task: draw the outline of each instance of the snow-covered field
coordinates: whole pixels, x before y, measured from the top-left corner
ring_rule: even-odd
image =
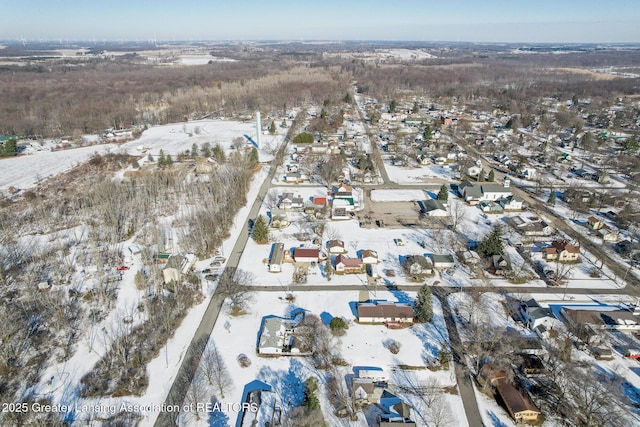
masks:
[[[418,167],[394,166],[385,161],[385,168],[390,180],[399,184],[422,184],[432,182],[441,183],[454,181],[454,172],[447,167],[435,165]]]
[[[0,159],[0,191],[5,191],[12,186],[18,189],[27,189],[34,186],[40,181],[56,175],[72,168],[88,160],[96,153],[103,154],[107,152],[117,150],[117,145],[113,144],[104,144],[66,150],[52,151],[40,151],[33,154]]]
[[[371,192],[371,201],[376,202],[386,202],[409,201],[416,201],[428,199],[430,198],[426,191],[422,190],[382,190],[372,189]]]

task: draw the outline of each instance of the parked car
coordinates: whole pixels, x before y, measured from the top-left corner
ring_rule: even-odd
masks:
[[[223,263],[226,262],[227,259],[224,256],[218,255],[213,258],[214,263],[215,262],[219,262]]]
[[[213,272],[212,271],[210,268],[206,268],[202,270],[203,275],[204,274],[208,274]]]
[[[210,281],[216,280],[220,277],[219,276],[218,274],[209,274],[205,276],[206,281],[207,280],[212,280]]]
[[[121,265],[116,268],[118,271],[122,271],[129,270],[130,268],[130,267],[125,265]]]
[[[220,261],[214,261],[209,264],[210,267],[221,267],[223,263]]]

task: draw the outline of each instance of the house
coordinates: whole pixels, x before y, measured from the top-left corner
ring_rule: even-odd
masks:
[[[350,217],[347,211],[346,207],[338,203],[341,200],[334,200],[331,212],[331,219],[334,220],[338,220],[349,219]]]
[[[547,261],[572,262],[579,261],[579,254],[580,250],[578,246],[571,245],[565,240],[560,241],[556,241],[552,242],[550,247],[544,247],[541,251]]]
[[[471,205],[475,205],[479,203],[483,199],[483,195],[482,188],[478,185],[474,184],[467,180],[464,180],[458,187],[458,192],[460,196],[466,202]]]
[[[502,198],[506,198],[512,195],[510,185],[510,181],[506,176],[502,184],[492,183],[484,183],[479,187],[481,187],[482,195],[481,200],[488,201],[496,201]]]
[[[293,258],[296,263],[317,263],[319,259],[320,253],[319,249],[315,248],[303,248],[299,247],[294,249],[293,254]]]
[[[507,218],[506,222],[519,233],[528,237],[547,236],[552,234],[553,230],[546,222],[538,217],[529,217],[518,216]]]
[[[164,284],[166,285],[172,282],[179,282],[181,277],[189,272],[195,263],[197,259],[194,254],[189,254],[185,255],[171,255],[168,259],[165,267],[162,271]]]
[[[378,387],[373,380],[364,378],[354,378],[351,384],[352,396],[356,404],[373,404],[377,403],[384,389],[383,387]]]
[[[257,352],[260,355],[296,355],[303,356],[309,353],[304,351],[298,344],[295,338],[295,327],[299,324],[300,318],[294,319],[287,319],[274,316],[263,317],[258,339]]]
[[[507,380],[507,376],[505,372],[495,373],[491,380],[491,382],[502,399],[511,417],[518,423],[528,423],[537,421],[541,414],[540,410],[534,405],[526,391],[517,389],[512,383]]]
[[[600,220],[593,216],[589,216],[587,219],[587,225],[590,229],[594,230],[598,230],[602,228],[605,224]]]
[[[421,255],[408,255],[404,260],[403,265],[408,274],[411,276],[429,275],[433,274],[433,264],[432,260]]]
[[[502,206],[498,203],[493,201],[486,201],[484,200],[480,202],[479,206],[481,210],[485,213],[494,214],[502,214],[504,210]]]
[[[270,212],[270,226],[273,228],[277,228],[279,229],[284,228],[290,225],[290,221],[288,220],[287,213],[284,209],[273,208]]]
[[[544,373],[544,364],[541,358],[534,354],[521,354],[522,360],[521,364],[519,366],[519,370],[527,377],[536,375],[540,375]]]
[[[634,314],[628,311],[610,307],[599,307],[599,309],[586,309],[572,308],[568,306],[563,306],[560,311],[560,316],[569,326],[575,330],[590,330],[594,331],[602,330],[626,332],[636,332],[640,331],[640,316]]]
[[[511,263],[509,258],[505,253],[504,255],[496,254],[491,257],[491,267],[490,269],[493,274],[500,275],[504,275],[509,273],[512,269]]]
[[[273,243],[271,253],[269,259],[269,263],[268,268],[269,272],[280,273],[282,265],[284,256],[284,243]]]
[[[357,306],[357,311],[358,321],[361,323],[413,323],[414,317],[413,308],[411,305],[386,301],[376,301],[374,302],[359,303]]]
[[[344,242],[340,240],[329,240],[327,243],[327,248],[329,253],[334,254],[341,254],[346,252]]]
[[[616,230],[614,230],[609,227],[605,225],[597,231],[597,233],[603,240],[604,241],[612,243],[616,243],[618,241],[619,237],[619,232]]]
[[[298,172],[292,172],[285,174],[284,178],[285,182],[292,183],[297,183],[301,181],[302,177],[300,173]]]
[[[364,265],[361,259],[357,258],[349,258],[342,254],[339,254],[335,259],[335,270],[337,273],[352,274],[363,273]]]
[[[434,268],[439,269],[443,269],[454,268],[455,264],[454,256],[449,254],[431,254],[427,256],[431,259]]]
[[[292,193],[284,193],[281,197],[278,204],[278,208],[285,210],[295,210],[300,209],[304,207],[304,200],[300,195],[296,196]]]
[[[536,300],[533,298],[527,301],[522,301],[519,306],[519,312],[520,316],[526,325],[532,330],[536,329],[538,326],[543,325],[547,328],[552,328],[554,324],[557,320],[553,314],[552,310],[549,308],[543,308],[538,304]]]
[[[498,199],[498,202],[502,207],[505,211],[518,211],[523,210],[523,199],[518,196],[512,195],[505,198]]]
[[[435,199],[428,199],[430,200],[418,201],[422,214],[432,217],[444,217],[449,216],[447,209],[442,201]]]
[[[376,251],[370,250],[367,249],[360,252],[360,257],[364,265],[365,264],[377,264],[378,262],[378,255]]]
[[[312,204],[315,206],[317,206],[322,207],[327,205],[327,197],[325,196],[314,196],[312,200]]]
[[[469,250],[465,250],[457,253],[458,256],[461,262],[467,265],[471,266],[475,266],[479,265],[481,260],[479,254],[475,251]]]

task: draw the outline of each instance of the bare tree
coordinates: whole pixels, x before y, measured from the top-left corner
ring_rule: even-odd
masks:
[[[214,385],[223,400],[225,397],[225,390],[228,390],[233,384],[232,379],[221,355],[216,345],[212,340],[206,348],[201,360],[201,365],[202,373],[207,380],[209,385]]]
[[[252,273],[238,268],[233,275],[225,274],[221,277],[220,281],[216,289],[216,293],[223,298],[227,298],[231,301],[232,311],[234,313],[241,313],[245,311],[249,302],[253,299],[253,295],[250,288],[253,284],[255,280],[255,275]]]
[[[430,425],[437,427],[442,427],[451,425],[453,420],[453,414],[450,406],[442,394],[439,394],[432,402],[429,406],[429,417],[431,422]]]
[[[457,200],[451,200],[448,205],[449,216],[451,225],[451,231],[456,232],[461,224],[466,218],[466,210],[465,205],[461,202]]]

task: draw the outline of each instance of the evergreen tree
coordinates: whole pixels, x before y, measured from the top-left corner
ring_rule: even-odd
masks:
[[[428,124],[427,124],[424,129],[423,134],[423,140],[424,142],[428,142],[431,140],[432,136],[432,129],[430,125]]]
[[[555,190],[551,189],[550,195],[547,201],[548,205],[553,206],[555,206],[556,202],[557,195]]]
[[[195,159],[198,155],[198,148],[196,143],[193,143],[191,150],[191,152],[190,156]]]
[[[205,143],[204,143],[201,149],[202,156],[205,158],[207,158],[211,157],[211,147],[209,143],[207,142]]]
[[[269,237],[269,233],[267,224],[262,215],[259,215],[256,221],[255,221],[252,233],[252,238],[256,243],[260,244],[264,244],[268,242]]]
[[[328,258],[325,263],[325,276],[327,280],[327,281],[331,281],[331,280],[333,269],[330,258]]]
[[[432,297],[431,290],[429,285],[425,284],[420,289],[416,298],[414,305],[414,309],[415,321],[419,323],[423,323],[430,322],[433,316]]]
[[[169,153],[166,157],[165,164],[167,166],[172,166],[173,162],[172,158],[170,154]]]
[[[18,152],[18,147],[16,138],[12,138],[7,140],[1,148],[0,151],[0,156],[15,156]]]
[[[413,114],[415,114],[419,112],[419,107],[417,102],[414,102],[414,104],[411,111],[412,111]]]
[[[163,149],[161,149],[159,153],[158,162],[158,167],[163,168],[165,167],[166,163],[166,158]]]
[[[252,167],[257,165],[259,161],[259,157],[257,149],[254,146],[249,153],[248,159],[250,164]]]
[[[274,121],[272,121],[270,126],[269,129],[269,133],[272,134],[272,135],[276,133],[276,126]]]
[[[489,182],[493,182],[495,179],[495,173],[493,169],[491,169],[488,176],[488,180]]]
[[[153,162],[154,160],[154,158],[150,152],[147,157],[147,159],[149,162]]]
[[[447,201],[448,199],[448,190],[446,184],[443,184],[440,189],[438,194],[437,195],[437,200],[443,201]]]
[[[477,251],[480,256],[487,257],[498,254],[502,254],[504,250],[502,239],[502,229],[499,223],[496,223],[490,233],[486,235],[478,245]]]
[[[283,119],[282,124],[281,122],[281,127],[286,128],[287,126],[286,119]]]
[[[214,146],[213,151],[213,156],[216,161],[221,164],[224,164],[226,161],[226,157],[225,153],[223,149],[219,143],[218,143]]]
[[[397,103],[395,99],[392,99],[389,106],[389,112],[391,113],[395,113],[397,105]]]

